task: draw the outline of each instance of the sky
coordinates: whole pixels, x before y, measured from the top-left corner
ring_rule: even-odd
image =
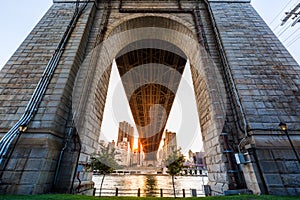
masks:
[[[52,4],[52,0],[13,0],[11,1],[3,1],[1,5],[0,20],[0,68],[4,65],[13,53],[23,41],[44,14]],[[191,86],[190,68],[186,67],[181,84],[180,84],[173,108],[172,108],[167,126],[170,131],[177,132],[178,141],[187,140],[186,133],[190,133],[188,142],[178,144],[186,151],[190,148],[194,151],[198,151],[202,149],[202,145],[200,136],[200,132],[195,105],[195,100],[193,90]],[[284,17],[284,12],[290,11],[300,0],[253,0],[250,2],[274,32],[288,49],[295,59],[300,63],[300,22],[293,27],[290,27],[290,21],[284,26],[280,26],[281,21]],[[103,124],[102,136],[108,140],[112,139],[110,132],[117,133],[117,126],[118,122],[124,119],[117,114],[118,109],[112,109],[117,106],[113,99],[120,98],[125,98],[124,91],[120,90],[120,84],[116,68],[114,65],[111,77],[110,86],[105,113],[105,117]],[[133,124],[133,120],[130,114],[129,106],[127,106],[128,115],[126,119]],[[187,114],[190,120],[182,120]],[[120,91],[118,94],[116,90]],[[186,110],[190,111],[188,114]],[[186,121],[190,123],[189,125]]]
[[[285,12],[291,11],[296,5],[300,3],[300,0],[252,0],[251,3],[253,6],[269,26],[273,31],[288,50],[290,53],[296,60],[299,65],[300,61],[300,23],[297,23],[295,26],[291,27],[292,22],[294,21],[290,20],[283,26],[280,26],[282,20],[285,16]],[[300,9],[297,10],[300,12]]]
[[[13,53],[23,41],[40,19],[52,4],[52,0],[11,0],[1,2],[0,23],[1,30],[0,33],[0,68],[5,64]],[[252,0],[251,3],[253,6],[268,24],[270,24],[271,29],[278,35],[280,35],[279,39],[283,42],[295,59],[300,63],[300,53],[299,49],[300,43],[300,23],[299,23],[293,27],[289,27],[284,33],[284,30],[290,23],[283,27],[279,26],[281,22],[280,20],[284,18],[284,12],[289,11],[298,3],[300,2],[299,0]]]

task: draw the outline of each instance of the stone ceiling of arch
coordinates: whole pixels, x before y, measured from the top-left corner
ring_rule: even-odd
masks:
[[[193,28],[189,29],[188,27],[193,27],[193,23],[171,15],[166,14],[162,16],[158,14],[152,14],[148,16],[136,14],[129,16],[132,18],[126,18],[120,19],[122,22],[114,27],[114,23],[110,28],[113,28],[109,35],[111,35],[133,29],[135,29],[147,27],[156,27],[174,30],[186,35],[190,37],[195,39],[195,35],[192,30],[193,30]],[[116,23],[119,22],[118,20]]]

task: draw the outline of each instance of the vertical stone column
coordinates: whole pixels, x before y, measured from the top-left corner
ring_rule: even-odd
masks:
[[[236,0],[226,1],[210,0],[210,6],[216,23],[216,27],[228,62],[247,121],[249,135],[245,141],[241,146],[242,152],[250,154],[250,163],[241,165],[244,172],[247,185],[254,193],[262,193],[288,195],[299,195],[299,180],[300,171],[293,151],[283,132],[279,130],[278,123],[285,122],[288,124],[289,130],[296,149],[299,149],[299,124],[300,116],[298,110],[299,99],[298,96],[300,86],[299,81],[300,68],[299,66],[274,34],[250,4],[250,1]]]
[[[57,174],[60,155],[65,139],[66,130],[71,107],[71,97],[74,79],[77,72],[79,63],[83,60],[86,51],[85,47],[88,40],[89,30],[92,17],[92,4],[89,4],[80,18],[65,49],[44,96],[34,117],[28,126],[26,132],[22,133],[4,169],[1,173],[1,184],[0,189],[1,193],[7,194],[11,193],[18,194],[34,194],[47,193],[52,191],[55,178]],[[55,3],[45,15],[25,40],[1,71],[0,76],[3,77],[0,81],[0,88],[2,88],[0,97],[1,107],[11,108],[6,112],[1,112],[0,127],[0,131],[4,135],[22,115],[27,104],[51,56],[62,37],[71,19],[75,9],[74,3]],[[71,172],[76,166],[70,164]]]

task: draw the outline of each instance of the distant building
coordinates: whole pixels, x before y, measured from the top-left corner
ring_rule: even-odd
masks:
[[[166,129],[165,133],[163,149],[163,160],[166,160],[173,152],[177,150],[177,143],[176,134],[175,132],[171,132],[167,130]]]
[[[109,150],[111,150],[116,147],[115,146],[114,140],[111,142],[107,142],[103,140],[101,140],[100,139],[98,148],[97,153],[100,154],[102,149],[108,147],[109,147]]]
[[[121,145],[121,146],[124,144],[120,144],[124,141],[124,138],[126,138],[129,143],[129,146],[131,151],[133,150],[134,140],[134,129],[132,125],[125,121],[119,123],[118,137],[117,144],[118,148]]]
[[[131,152],[129,151],[131,151],[129,142],[128,142],[127,138],[124,137],[122,141],[118,142],[117,146],[119,149],[123,149],[123,150]]]
[[[134,166],[140,166],[140,151],[139,153],[137,149],[136,149],[132,151],[131,154],[131,164],[129,165]]]
[[[187,163],[189,163],[193,165],[194,166],[202,168],[206,168],[205,156],[205,152],[193,152],[190,150],[189,149],[188,156],[189,158],[187,159]]]
[[[119,148],[117,146],[116,150],[116,154],[115,158],[117,162],[120,166],[124,166],[126,167],[130,165],[130,154],[129,147],[127,151],[125,149]]]
[[[100,154],[101,154],[101,150],[108,147],[109,149],[110,150],[115,149],[115,155],[114,157],[119,166],[129,166],[130,162],[130,152],[129,143],[126,141],[121,142],[120,141],[119,146],[115,146],[115,142],[113,139],[112,142],[107,142],[103,140],[100,140],[99,143],[101,145],[99,145],[97,153]],[[128,138],[124,139],[127,140],[127,139]]]
[[[171,132],[167,130],[165,132],[164,145],[164,149],[166,153],[166,155],[171,155],[173,151],[177,150],[177,143],[176,134],[175,132]]]
[[[205,156],[205,152],[193,152],[190,150],[189,149],[188,156],[188,157],[184,163],[184,169],[182,170],[182,174],[185,175],[202,175],[207,173],[206,170]]]
[[[163,164],[164,158],[164,151],[161,147],[160,149],[158,149],[157,155],[158,165],[159,165]]]
[[[142,164],[143,159],[142,146],[139,138],[138,141],[137,148],[133,149],[131,152],[131,157],[130,166],[141,166]]]
[[[205,153],[203,152],[195,152],[194,155],[194,163],[198,165],[203,165],[204,168],[205,166],[205,158],[204,160],[205,156]]]

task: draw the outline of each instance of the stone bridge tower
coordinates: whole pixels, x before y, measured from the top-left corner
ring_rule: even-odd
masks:
[[[196,98],[200,124],[206,153],[209,182],[213,195],[219,195],[250,190],[255,193],[272,194],[299,195],[300,187],[300,166],[298,153],[300,148],[300,67],[291,56],[259,16],[250,4],[250,0],[111,0],[82,2],[65,0],[54,0],[53,5],[29,35],[0,72],[0,132],[2,139],[0,145],[1,166],[0,183],[0,193],[34,194],[53,192],[74,192],[89,193],[93,187],[90,173],[86,171],[79,174],[81,181],[80,185],[76,178],[77,166],[87,166],[90,161],[90,155],[97,150],[104,107],[112,63],[116,61],[129,100],[136,111],[136,124],[140,126],[140,131],[143,135],[148,130],[154,130],[158,133],[142,141],[150,153],[155,147],[155,143],[160,136],[157,128],[165,125],[154,117],[154,126],[146,127],[149,123],[149,115],[167,118],[185,62],[189,60]],[[145,104],[138,103],[151,92],[153,98]],[[280,122],[286,122],[288,129],[282,132],[278,126]],[[159,105],[151,108],[146,106]],[[152,84],[154,79],[159,81]]]

